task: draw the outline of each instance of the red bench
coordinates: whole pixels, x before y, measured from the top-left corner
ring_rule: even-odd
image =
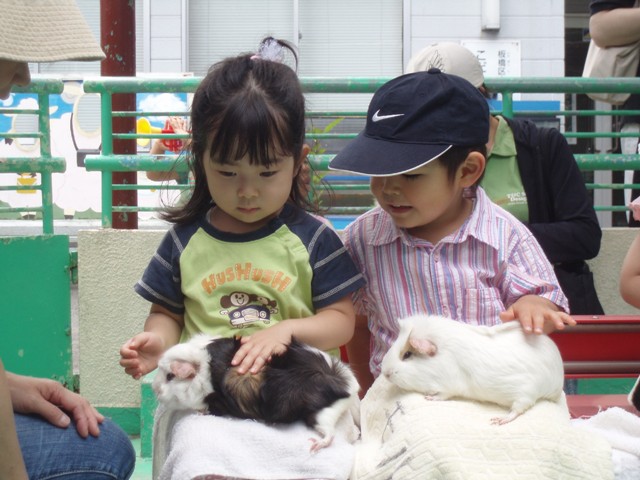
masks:
[[[564,361],[565,373],[566,378],[619,378],[623,377],[636,378],[640,375],[640,315],[605,315],[603,316],[574,316],[578,324],[561,331],[554,332],[551,336],[558,346]],[[627,400],[627,394],[606,394],[602,395],[588,394],[568,395],[567,400],[572,417],[591,416],[603,409],[615,406],[640,414]]]

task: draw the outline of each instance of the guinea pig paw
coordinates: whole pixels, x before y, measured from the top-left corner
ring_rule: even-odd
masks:
[[[510,412],[510,413],[504,416],[500,417],[494,417],[492,418],[490,423],[493,425],[504,425],[511,422],[520,415],[515,412]]]
[[[429,401],[440,401],[444,399],[437,394],[426,394],[424,398]]]
[[[311,442],[310,453],[317,453],[318,451],[331,445],[335,436],[331,435],[330,436],[326,436],[321,439],[311,438],[308,440]]]

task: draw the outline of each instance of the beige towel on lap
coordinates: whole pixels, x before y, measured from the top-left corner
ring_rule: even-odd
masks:
[[[593,479],[606,480],[613,479],[611,448],[608,442],[599,434],[572,427],[566,406],[546,401],[540,402],[508,425],[490,425],[490,418],[505,415],[507,410],[496,405],[459,400],[441,401],[429,401],[420,394],[403,392],[380,376],[362,401],[361,418],[361,442],[357,448],[352,480],[415,479],[458,479],[462,480],[483,479]]]

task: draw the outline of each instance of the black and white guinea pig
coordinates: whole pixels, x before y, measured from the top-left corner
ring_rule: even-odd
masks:
[[[562,397],[564,374],[562,359],[555,343],[546,335],[525,334],[519,322],[514,321],[490,327],[470,325],[441,316],[417,315],[400,320],[399,336],[384,357],[381,366],[382,372],[389,380],[400,388],[425,394],[429,399],[444,400],[454,397],[493,403],[509,408],[510,412],[505,416],[491,419],[492,424],[504,424],[513,420],[530,408],[540,399],[559,401]]]
[[[292,423],[300,420],[317,431],[322,437],[320,441],[312,440],[312,452],[331,445],[338,422],[343,415],[357,406],[359,385],[351,369],[341,361],[319,350],[294,339],[282,355],[274,355],[260,373],[239,375],[236,367],[231,367],[231,361],[241,344],[239,338],[216,338],[205,335],[196,335],[188,342],[176,345],[167,350],[159,361],[158,370],[153,382],[153,388],[159,401],[168,408],[196,410],[216,415],[258,420],[268,423]]]

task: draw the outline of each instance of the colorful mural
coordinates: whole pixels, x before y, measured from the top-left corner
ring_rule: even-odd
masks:
[[[98,94],[84,94],[81,81],[65,81],[64,93],[50,96],[51,151],[53,156],[66,158],[66,172],[53,174],[53,201],[56,208],[55,218],[99,218],[101,198],[100,194],[101,178],[100,172],[89,172],[83,167],[86,154],[98,154],[101,146],[100,123],[100,100]],[[186,94],[162,93],[158,94],[149,93],[137,95],[137,111],[153,112],[188,111],[188,99]],[[0,137],[0,157],[34,157],[39,155],[39,141],[32,138],[9,139]],[[162,184],[147,179],[144,172],[138,172],[138,183],[142,185],[158,185],[157,189],[138,191],[138,206],[149,207],[162,206],[176,196],[166,192]],[[20,133],[37,131],[37,116],[31,115],[6,113],[0,115],[0,134],[4,132]],[[0,205],[25,208],[41,205],[40,193],[35,190],[0,191]],[[0,102],[1,107],[37,108],[36,96],[31,94],[11,94],[8,99]],[[11,185],[30,185],[40,181],[35,174],[2,174],[0,178],[0,186]],[[145,118],[152,128],[163,128],[167,117],[150,115]],[[4,213],[2,218],[31,218],[30,212]],[[150,142],[139,141],[138,152],[149,152]],[[140,219],[155,217],[155,212],[140,212]]]

